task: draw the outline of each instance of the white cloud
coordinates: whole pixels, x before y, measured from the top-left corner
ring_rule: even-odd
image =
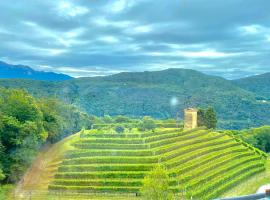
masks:
[[[215,50],[207,49],[208,50],[198,51],[180,51],[162,52],[152,52],[146,53],[146,55],[155,56],[163,56],[176,57],[181,56],[179,57],[196,58],[222,58],[236,56],[242,55],[244,53],[231,53],[219,52]]]
[[[185,57],[196,58],[221,58],[235,56],[243,53],[230,53],[220,52],[213,50],[203,50],[205,51],[190,52],[186,51],[182,51],[176,52],[177,55]]]
[[[266,38],[269,43],[270,41],[270,35],[267,35]]]
[[[78,28],[71,30],[65,33],[64,35],[68,38],[75,38],[79,36],[85,32],[87,30],[84,28]]]
[[[138,26],[133,29],[133,32],[138,33],[148,33],[152,31],[152,27],[148,25],[143,25],[145,26]]]
[[[111,9],[110,10],[115,13],[121,12],[126,8],[132,5],[134,1],[130,0],[130,4],[129,1],[125,0],[117,0],[113,2],[110,6]]]
[[[127,1],[123,0],[119,0],[115,1],[115,2],[111,4],[111,11],[116,13],[119,12],[123,11],[127,5]]]
[[[131,8],[137,4],[140,3],[141,0],[111,0],[113,1],[109,1],[111,2],[105,6],[105,9],[107,12],[111,12],[117,14],[125,11]]]
[[[98,40],[103,42],[112,44],[115,43],[119,42],[119,41],[116,37],[112,36],[101,36],[103,37],[99,37]]]
[[[79,6],[67,1],[60,1],[59,5],[58,3],[57,11],[59,16],[68,17],[74,17],[78,16],[83,15],[89,12],[89,10],[88,8],[83,6]]]
[[[240,27],[240,30],[244,32],[246,34],[256,34],[260,32],[261,32],[262,28],[261,26],[257,25],[251,25],[247,26],[244,26]]]
[[[61,73],[69,75],[73,77],[79,78],[80,77],[86,77],[103,76],[110,75],[122,72],[126,72],[123,70],[115,70],[101,67],[97,66],[87,66],[79,68],[69,67],[70,66],[57,67],[45,65],[38,65],[36,68],[39,70],[51,72],[50,71]]]
[[[60,49],[42,49],[48,51],[48,53],[52,55],[52,56],[56,56],[62,54],[66,52],[66,50]]]
[[[123,20],[119,21],[115,21],[109,20],[104,17],[97,17],[93,19],[92,22],[93,23],[99,26],[107,27],[108,25],[108,27],[125,28],[132,26],[134,23],[131,21],[127,21]]]
[[[250,25],[246,26],[243,26],[239,28],[242,33],[242,34],[247,35],[258,35],[264,37],[267,42],[270,42],[270,28],[268,27],[263,26],[259,25]]]
[[[71,45],[79,44],[83,44],[84,42],[77,39],[76,38],[83,34],[85,32],[85,28],[78,28],[65,32],[59,32],[54,30],[48,29],[37,24],[33,22],[29,21],[24,21],[23,24],[24,24],[30,28],[32,33],[35,33],[34,36],[35,37],[40,40],[46,40],[49,44],[56,45],[61,45],[65,47],[66,48],[73,46]]]
[[[196,49],[202,49],[207,47],[207,45],[205,44],[199,44],[201,43],[195,44],[187,44],[177,43],[179,44],[173,43],[160,43],[160,45],[163,45],[170,48],[174,50],[185,49],[191,49],[189,50]]]

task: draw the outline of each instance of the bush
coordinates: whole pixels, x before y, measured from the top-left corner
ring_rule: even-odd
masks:
[[[150,130],[154,130],[157,126],[154,120],[150,117],[146,116],[146,118],[145,116],[140,124],[139,122],[139,125],[138,130],[141,131]]]
[[[144,178],[143,182],[143,186],[141,190],[142,195],[144,199],[149,200],[168,200],[173,199],[173,197],[172,193],[169,188],[169,176],[167,175],[167,171],[162,167],[160,166],[158,166],[153,170]]]
[[[122,133],[126,130],[125,129],[123,126],[116,126],[115,129],[116,132],[118,133]]]
[[[129,123],[130,121],[130,119],[129,118],[125,116],[120,115],[116,117],[115,118],[115,122],[118,123]]]
[[[5,174],[4,176],[2,169],[0,169],[0,181],[4,179],[5,178]]]

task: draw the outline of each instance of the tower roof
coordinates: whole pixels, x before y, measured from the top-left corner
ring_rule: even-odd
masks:
[[[195,108],[193,108],[189,107],[191,108],[186,108],[185,111],[196,112],[199,110]]]

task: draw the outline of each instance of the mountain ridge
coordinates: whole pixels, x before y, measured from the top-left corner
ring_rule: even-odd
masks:
[[[69,76],[64,74],[63,74],[51,72],[37,71],[28,66],[22,65],[13,65],[0,61],[0,78],[8,78],[27,79],[37,80],[54,81],[60,81],[69,80],[73,78]]]

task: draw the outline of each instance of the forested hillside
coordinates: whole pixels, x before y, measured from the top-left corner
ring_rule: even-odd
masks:
[[[235,129],[239,129],[263,125],[270,124],[270,118],[267,116],[270,111],[270,104],[257,101],[258,95],[250,91],[245,90],[237,86],[232,82],[219,77],[207,75],[193,70],[177,69],[169,69],[162,71],[152,72],[122,73],[110,76],[102,77],[80,78],[62,82],[54,82],[6,79],[0,80],[0,86],[11,88],[24,88],[37,97],[56,97],[66,102],[74,105],[92,115],[102,116],[107,115],[125,115],[133,117],[139,117],[147,115],[157,118],[162,118],[175,117],[178,111],[178,116],[182,117],[182,110],[187,107],[204,107],[213,106],[217,112],[219,120],[218,128]]]
[[[235,84],[244,89],[255,93],[262,99],[270,100],[270,73],[266,73],[264,74],[255,76],[244,78],[237,80],[234,81]]]
[[[247,129],[239,131],[234,130],[232,131],[225,131],[228,133],[237,137],[238,137],[243,140],[257,148],[258,148],[265,152],[270,153],[270,126],[264,126],[257,128]]]
[[[39,149],[47,143],[58,141],[64,137],[78,131],[83,127],[87,128],[91,125],[91,121],[87,114],[80,112],[74,107],[54,99],[38,99],[33,97],[25,91],[17,89],[0,89],[0,178],[2,182],[9,183],[17,182],[31,163],[33,158],[35,157]]]

